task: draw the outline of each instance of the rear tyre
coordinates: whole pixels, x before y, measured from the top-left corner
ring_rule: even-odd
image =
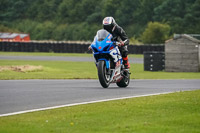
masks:
[[[128,71],[124,71],[123,74],[124,75],[122,79],[118,82],[117,83],[116,82],[117,86],[121,87],[125,87],[124,88],[128,86],[130,81],[130,75]]]
[[[105,61],[99,61],[98,65],[97,69],[98,67],[98,75],[99,81],[102,86],[102,87],[107,88],[109,86],[110,82],[109,83],[110,79],[110,75],[107,74],[106,66]]]

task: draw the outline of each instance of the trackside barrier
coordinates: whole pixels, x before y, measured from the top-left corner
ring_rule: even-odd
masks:
[[[144,70],[147,71],[161,71],[165,69],[165,53],[163,52],[147,51],[149,52],[144,52]]]
[[[54,43],[48,42],[0,42],[0,51],[20,52],[46,52],[65,53],[84,53],[88,52],[88,48],[88,46],[91,44],[89,43],[84,43],[66,42],[52,42]],[[164,50],[164,45],[155,45],[150,44],[152,45],[130,45],[128,46],[129,52],[129,54],[142,54],[146,51],[159,51],[163,52]],[[90,54],[92,52],[90,51],[89,51]]]

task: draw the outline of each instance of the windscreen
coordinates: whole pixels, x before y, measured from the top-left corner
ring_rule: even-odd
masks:
[[[97,40],[99,41],[103,41],[109,34],[109,32],[105,31],[107,30],[102,29],[98,31],[97,34]]]

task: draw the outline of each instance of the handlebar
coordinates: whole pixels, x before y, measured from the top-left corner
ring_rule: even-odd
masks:
[[[114,43],[118,46],[121,46],[121,43],[119,42]]]
[[[122,45],[121,42],[116,41],[116,42],[113,43],[119,47],[123,46]]]

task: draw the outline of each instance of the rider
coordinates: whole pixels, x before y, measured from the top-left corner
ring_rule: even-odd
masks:
[[[129,69],[130,67],[130,65],[128,59],[128,51],[127,46],[129,45],[129,41],[127,36],[125,32],[115,21],[113,17],[105,17],[103,20],[103,28],[108,31],[108,32],[112,34],[114,42],[115,41],[119,41],[120,43],[120,45],[118,45],[119,47],[120,52],[122,53],[123,63],[126,69]]]

